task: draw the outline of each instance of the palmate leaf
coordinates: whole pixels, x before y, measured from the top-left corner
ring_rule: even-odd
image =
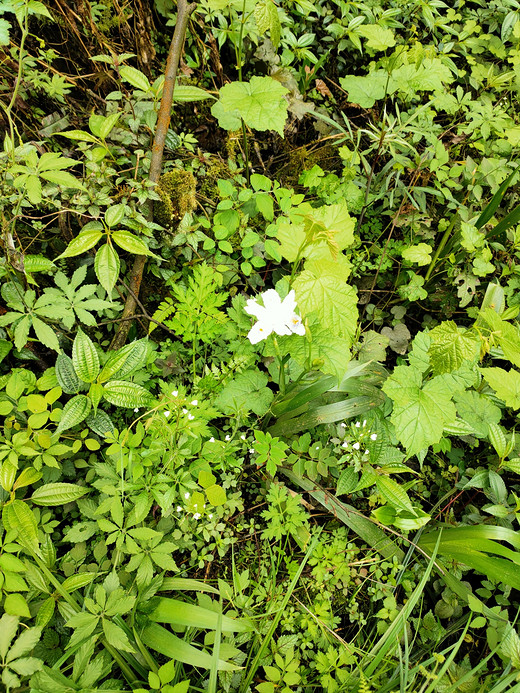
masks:
[[[268,76],[263,77],[255,76],[248,82],[231,82],[220,89],[220,99],[212,108],[212,114],[218,118],[220,126],[226,129],[236,129],[236,121],[240,127],[240,117],[250,127],[259,131],[274,130],[282,136],[287,115],[287,103],[283,96],[289,91],[273,78]],[[229,115],[233,120],[229,122]]]

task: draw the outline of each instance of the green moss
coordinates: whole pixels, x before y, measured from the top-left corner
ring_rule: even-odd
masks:
[[[174,228],[186,213],[192,213],[196,206],[196,180],[191,172],[180,169],[176,169],[167,173],[163,174],[159,180],[156,191],[161,198],[161,202],[157,201],[154,206],[154,219],[163,226],[168,229]]]

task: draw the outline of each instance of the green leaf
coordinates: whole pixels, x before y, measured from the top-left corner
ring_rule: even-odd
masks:
[[[232,415],[240,412],[244,414],[252,410],[257,416],[263,416],[268,410],[274,396],[272,391],[267,387],[268,379],[264,374],[257,370],[249,370],[240,374],[223,388],[215,403],[218,408],[226,414]]]
[[[9,667],[18,674],[24,676],[29,676],[40,670],[43,666],[43,662],[41,659],[33,657],[23,657],[9,663]]]
[[[17,323],[14,332],[14,341],[15,347],[19,352],[23,349],[27,342],[28,338],[29,330],[32,323],[32,319],[30,315],[26,315]]]
[[[105,213],[104,219],[107,226],[111,228],[120,224],[125,216],[125,205],[121,204],[117,204],[119,205],[114,205],[108,208]]]
[[[95,137],[89,133],[85,131],[76,129],[69,131],[57,133],[55,134],[77,141],[82,141],[99,144],[99,140]]]
[[[180,626],[209,629],[216,629],[219,614],[215,611],[179,600],[167,598],[161,598],[155,609],[150,613],[149,618],[154,622],[174,624]],[[252,626],[246,621],[233,618],[222,615],[221,620],[222,630],[228,632],[248,632],[252,630]]]
[[[452,372],[461,367],[464,361],[476,362],[479,356],[481,340],[476,332],[459,327],[452,321],[445,321],[429,332],[431,343],[429,351],[430,361],[435,375]]]
[[[74,484],[66,483],[60,483],[56,482],[43,485],[36,490],[31,497],[31,500],[38,505],[49,506],[62,505],[77,500],[87,493],[88,489]]]
[[[74,394],[78,393],[81,386],[81,383],[74,369],[72,358],[62,353],[58,355],[55,366],[55,372],[58,383],[62,390],[67,394]]]
[[[383,51],[396,45],[393,31],[391,29],[382,27],[376,24],[363,24],[357,29],[357,33],[367,39],[366,46],[376,51]]]
[[[100,247],[96,254],[95,261],[95,270],[98,280],[106,291],[110,295],[118,279],[120,271],[120,261],[117,253],[112,246],[107,243]]]
[[[34,315],[32,316],[32,326],[38,339],[42,344],[51,349],[58,352],[61,351],[56,333],[52,328]]]
[[[421,266],[430,264],[431,258],[432,246],[424,243],[419,243],[419,244],[405,248],[402,252],[403,258],[409,262],[416,263]]]
[[[39,548],[37,525],[35,518],[31,510],[27,504],[21,500],[15,499],[4,506],[2,513],[2,521],[6,530],[14,530],[18,536],[18,540],[29,547],[31,551],[38,552]]]
[[[173,94],[173,101],[182,103],[187,102],[203,101],[214,97],[206,91],[198,87],[190,85],[176,85]]]
[[[127,231],[117,231],[112,234],[112,240],[124,250],[131,253],[138,255],[156,256],[149,249],[142,239]]]
[[[56,433],[61,433],[81,423],[89,414],[91,407],[91,401],[84,395],[77,395],[65,404],[60,422],[56,430]]]
[[[0,619],[0,657],[5,660],[11,642],[16,634],[18,627],[19,619],[15,616],[4,613]]]
[[[278,47],[280,41],[281,25],[276,4],[271,0],[259,0],[254,7],[254,13],[255,19],[260,35],[265,35],[269,30],[271,41],[275,49]]]
[[[74,339],[72,351],[72,361],[75,372],[82,381],[86,383],[93,383],[96,379],[99,373],[100,366],[97,351],[91,339],[80,329]]]
[[[151,85],[146,75],[139,70],[133,67],[124,65],[119,68],[119,73],[122,79],[128,82],[136,88],[144,92],[151,90]]]
[[[12,343],[5,339],[0,339],[0,364],[9,353],[12,347]]]
[[[383,391],[393,400],[394,404],[391,419],[395,427],[398,439],[406,448],[408,455],[417,454],[440,440],[443,434],[444,425],[454,422],[456,418],[456,410],[451,398],[453,393],[443,376],[435,377],[422,386],[422,374],[416,369],[410,366],[398,366],[390,377],[384,382]]]
[[[376,480],[376,485],[379,492],[383,499],[393,507],[399,510],[407,511],[415,515],[414,509],[410,500],[405,490],[395,481],[387,476],[379,475]]]
[[[496,367],[479,369],[486,381],[495,391],[499,399],[503,400],[507,406],[516,409],[520,409],[520,372],[512,369],[509,372],[504,369]]]
[[[103,411],[98,409],[96,413],[92,412],[86,419],[86,423],[89,427],[93,431],[102,438],[110,434],[112,434],[115,428],[109,416]]]
[[[121,380],[111,380],[104,385],[103,397],[110,403],[120,407],[132,408],[145,406],[150,402],[151,396],[148,390],[137,384]]]
[[[67,188],[78,189],[82,189],[84,185],[71,174],[65,171],[44,171],[40,173],[41,178],[60,186]]]
[[[364,108],[372,108],[376,101],[383,99],[387,94],[387,87],[389,80],[389,76],[387,72],[383,70],[378,70],[366,76],[361,76],[347,75],[339,80],[341,87],[347,91],[349,101]]]
[[[138,368],[143,367],[146,363],[148,348],[148,343],[147,339],[142,339],[126,345],[117,351],[111,353],[100,374],[98,380],[102,383],[107,381],[115,375],[119,375],[119,379],[126,376]]]
[[[205,492],[208,500],[213,506],[217,506],[224,505],[227,499],[225,491],[221,486],[215,484],[205,489]]]
[[[6,20],[0,17],[0,46],[6,46],[10,44],[9,29],[11,28],[11,24]]]
[[[105,636],[108,643],[117,649],[132,653],[136,651],[134,649],[131,645],[124,631],[114,623],[104,618],[102,623]]]
[[[207,653],[200,650],[194,647],[161,626],[157,624],[153,624],[145,628],[142,636],[142,640],[145,645],[158,652],[175,661],[179,661],[199,668],[210,669],[213,664],[213,657]],[[233,664],[218,659],[218,669],[222,671],[235,671],[240,668]]]
[[[220,89],[220,99],[212,108],[213,115],[219,119],[219,124],[227,130],[229,125],[222,116],[228,114],[236,118],[242,118],[248,126],[259,131],[274,130],[282,136],[287,115],[287,103],[283,96],[289,91],[273,78],[268,76],[263,77],[255,76],[248,82],[231,82]]]
[[[340,282],[334,277],[327,275],[317,275],[309,270],[303,270],[292,285],[296,293],[297,303],[304,317],[315,311],[322,327],[330,330],[334,336],[346,338],[346,348],[350,348],[356,332],[358,315],[357,304],[357,294],[355,288]]]
[[[72,257],[82,254],[94,247],[103,235],[103,232],[97,229],[91,229],[93,230],[82,231],[76,238],[71,241],[66,249],[57,259]]]

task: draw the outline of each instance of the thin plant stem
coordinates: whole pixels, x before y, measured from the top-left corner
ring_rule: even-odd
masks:
[[[273,337],[273,341],[277,357],[279,364],[279,381],[280,389],[282,396],[285,395],[286,390],[285,371],[283,360],[277,339],[276,337]]]

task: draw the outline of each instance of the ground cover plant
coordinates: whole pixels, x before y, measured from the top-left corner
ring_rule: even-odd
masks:
[[[518,191],[520,56],[520,6],[516,0],[387,0],[275,2],[271,0],[152,0],[84,2],[4,0],[0,4],[0,215],[3,254],[0,269],[0,681],[7,693],[90,693],[96,691],[270,693],[280,692],[433,693],[520,691],[520,439],[515,433],[520,400],[520,203]]]

